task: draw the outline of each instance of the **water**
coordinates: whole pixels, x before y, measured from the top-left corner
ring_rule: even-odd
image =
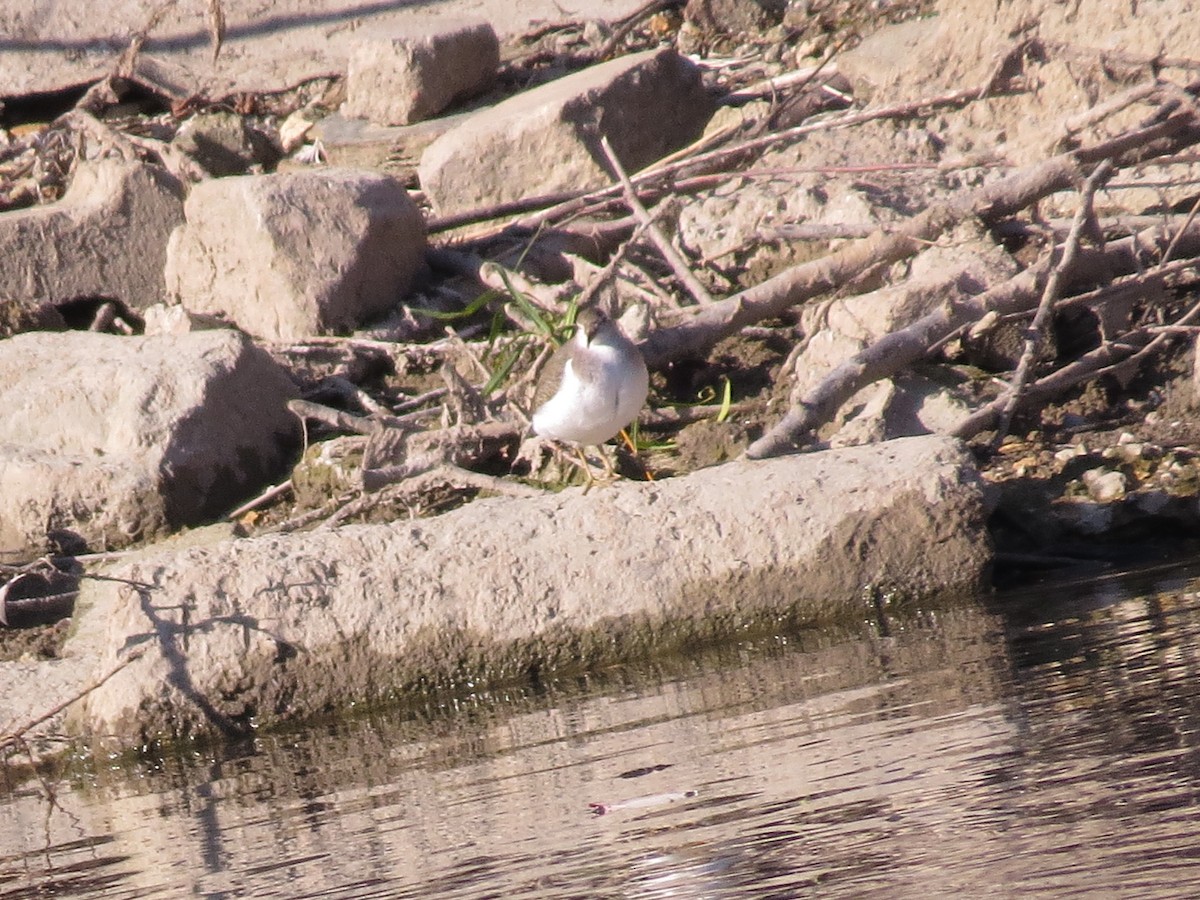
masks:
[[[54,785],[27,784],[0,796],[0,897],[656,898],[915,897],[1192,897],[1200,895],[1200,584],[1191,572],[1176,569],[898,615],[848,633],[767,638],[688,658],[356,718],[185,757],[149,759],[83,772]]]

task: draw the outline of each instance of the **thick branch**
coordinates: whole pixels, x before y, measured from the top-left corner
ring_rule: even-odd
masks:
[[[1024,169],[953,200],[932,206],[891,233],[878,232],[817,260],[794,267],[754,287],[697,310],[687,322],[655,331],[641,347],[649,365],[653,368],[681,358],[699,356],[746,325],[777,316],[793,306],[846,285],[871,267],[891,264],[911,256],[967,217],[977,216],[986,222],[995,222],[1051,194],[1074,187],[1083,179],[1083,163],[1111,159],[1116,167],[1143,160],[1148,152],[1160,155],[1195,143],[1200,137],[1193,114],[1185,111],[1093,146],[1062,154]]]
[[[802,439],[832,419],[843,404],[865,386],[899,372],[924,357],[929,350],[961,328],[991,313],[1010,315],[1031,310],[1044,289],[1049,272],[1049,262],[1024,271],[1005,282],[964,302],[933,311],[905,328],[882,337],[829,373],[811,392],[801,399],[769,434],[748,448],[747,455],[754,459],[777,454],[799,445]],[[1086,264],[1117,275],[1138,271],[1145,261],[1139,249],[1144,252],[1161,251],[1172,239],[1172,235],[1158,225],[1130,238],[1108,244],[1104,251],[1086,251]],[[1115,282],[1087,297],[1072,297],[1067,302],[1086,302],[1089,306],[1103,303],[1106,297],[1123,294],[1138,286],[1143,293],[1153,284],[1194,263],[1190,260]],[[1200,225],[1192,224],[1181,243],[1200,241]],[[995,408],[988,414],[987,423],[974,430],[986,429],[995,419]]]

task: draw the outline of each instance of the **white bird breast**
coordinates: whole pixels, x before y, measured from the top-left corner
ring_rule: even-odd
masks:
[[[648,387],[648,376],[644,365],[638,366],[634,378],[622,378],[622,372],[627,374],[627,366],[619,350],[594,342],[588,351],[600,356],[597,379],[585,383],[577,377],[570,362],[564,366],[561,383],[556,393],[534,415],[532,424],[537,433],[545,437],[587,445],[599,445],[609,440],[634,419],[644,403]]]

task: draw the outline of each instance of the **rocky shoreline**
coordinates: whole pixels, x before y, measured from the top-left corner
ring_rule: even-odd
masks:
[[[5,623],[35,628],[0,630],[0,669],[18,689],[3,749],[80,735],[102,749],[273,725],[426,687],[511,678],[770,627],[863,617],[864,597],[920,598],[985,588],[995,557],[1034,572],[1104,556],[1103,543],[1198,533],[1200,436],[1193,408],[1194,273],[1200,241],[1190,149],[1200,140],[1193,61],[1144,42],[1197,29],[1181,2],[1085,28],[1045,2],[984,14],[969,0],[943,0],[932,16],[849,28],[853,5],[826,8],[844,28],[751,1],[648,5],[624,18],[503,36],[487,20],[356,31],[343,71],[261,101],[176,96],[151,76],[155,45],[145,40],[58,119],[32,124],[7,121],[0,161],[0,244],[11,263],[0,274],[0,555]],[[572,472],[526,437],[532,380],[581,302],[617,313],[654,370],[653,398],[613,487],[562,490]],[[116,109],[136,94],[146,110]]]

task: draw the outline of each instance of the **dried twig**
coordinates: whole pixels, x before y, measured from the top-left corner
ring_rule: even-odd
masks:
[[[1200,211],[1200,197],[1199,195],[1193,204],[1185,220],[1179,227],[1163,254],[1159,264],[1160,269],[1167,265],[1171,259],[1178,245],[1196,218],[1198,211]]]
[[[717,102],[721,105],[734,105],[761,98],[773,98],[782,92],[794,89],[801,89],[814,79],[816,75],[823,71],[830,75],[836,74],[836,66],[826,66],[833,56],[831,52],[817,65],[783,73],[743,87],[722,96]]]
[[[1051,315],[1065,280],[1072,275],[1079,255],[1080,243],[1085,228],[1094,224],[1094,198],[1096,190],[1116,171],[1110,160],[1104,160],[1086,179],[1080,193],[1080,204],[1070,232],[1063,246],[1061,258],[1048,277],[1010,385],[998,414],[999,421],[992,448],[998,447],[1008,428],[1049,323]]]
[[[1078,384],[1118,370],[1138,365],[1142,359],[1159,350],[1167,340],[1174,336],[1173,331],[1161,332],[1157,326],[1147,326],[1135,329],[1113,340],[1106,341],[1096,349],[1028,386],[1024,396],[1027,401],[1036,401],[1055,396]],[[996,422],[1006,398],[1001,397],[978,410],[956,427],[952,435],[965,440],[991,427]],[[1196,304],[1172,324],[1177,327],[1186,326],[1200,318],[1200,304]],[[1200,260],[1192,260],[1192,265],[1200,265]]]
[[[268,488],[255,497],[228,513],[225,517],[227,521],[236,521],[255,509],[268,505],[292,491],[294,483],[289,479],[274,485]]]
[[[708,305],[714,302],[707,290],[691,270],[690,266],[658,226],[646,208],[640,201],[627,173],[614,152],[606,136],[601,136],[600,144],[611,167],[624,190],[626,201],[636,216],[647,228],[647,232],[676,276],[696,301],[702,305]]]
[[[354,415],[350,413],[310,401],[299,399],[294,399],[287,402],[288,409],[298,417],[317,420],[334,429],[358,434],[369,435],[375,432],[380,426],[377,419]]]
[[[1072,114],[1063,120],[1060,126],[1063,136],[1060,141],[1073,137],[1079,132],[1098,123],[1104,119],[1116,114],[1137,102],[1149,99],[1161,91],[1162,84],[1156,79],[1139,84],[1079,113]]]
[[[358,386],[345,378],[335,375],[324,378],[317,386],[316,393],[330,392],[341,400],[352,403],[356,403],[369,414],[376,415],[389,415],[390,411]]]
[[[839,408],[863,387],[900,371],[922,358],[935,346],[961,328],[993,312],[1002,316],[1026,312],[1035,305],[1049,276],[1049,257],[1041,263],[1030,267],[1009,280],[963,302],[936,310],[904,328],[886,335],[834,369],[813,390],[798,400],[777,427],[781,431],[786,427],[797,441],[833,419]],[[1097,271],[1138,272],[1135,276],[1114,282],[1089,295],[1070,298],[1067,303],[1083,302],[1098,306],[1108,298],[1131,290],[1143,294],[1161,280],[1194,264],[1194,260],[1168,266],[1166,270],[1145,271],[1139,249],[1164,248],[1170,236],[1157,226],[1128,239],[1109,243],[1102,252],[1086,251],[1080,266],[1094,267]],[[1200,242],[1200,229],[1193,225],[1185,239]],[[972,434],[989,426],[973,426]],[[757,452],[753,444],[747,455]]]
[[[440,387],[425,392],[409,399],[396,404],[392,411],[396,415],[418,409],[433,401],[442,399],[448,392],[448,388]]]
[[[0,752],[22,744],[25,736],[28,732],[51,719],[105,683],[144,654],[144,648],[132,652],[123,660],[97,679],[67,699],[57,704],[49,710],[19,725],[9,725],[0,735]]]
[[[208,17],[209,31],[213,44],[212,59],[215,63],[218,58],[223,45],[226,32],[226,23],[222,0],[208,0]]]
[[[665,210],[665,206],[661,205],[650,213],[647,221],[639,223],[630,238],[619,246],[605,265],[589,281],[577,298],[578,307],[586,306],[594,302],[599,292],[615,274],[620,266],[625,260],[629,250],[646,230],[652,226]]]

